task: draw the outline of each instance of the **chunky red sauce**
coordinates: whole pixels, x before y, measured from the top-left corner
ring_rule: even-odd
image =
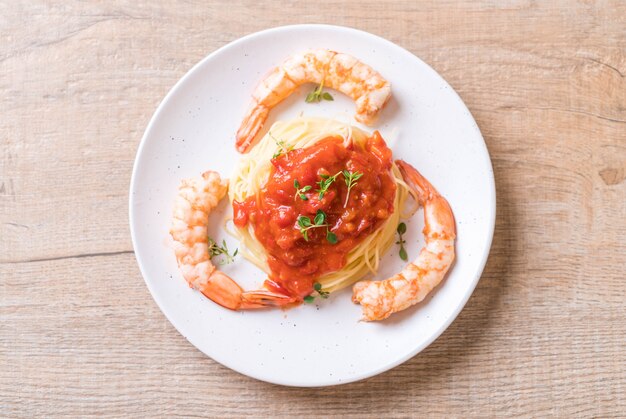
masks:
[[[233,201],[234,222],[239,228],[251,223],[256,237],[268,252],[268,262],[271,273],[266,285],[271,289],[285,294],[303,297],[311,293],[315,279],[326,273],[339,270],[346,264],[346,254],[368,235],[377,229],[392,212],[396,186],[390,171],[392,154],[379,133],[375,132],[362,147],[356,144],[345,147],[341,138],[329,137],[308,148],[292,150],[271,160],[272,166],[268,182],[256,197],[251,197],[243,202]],[[344,170],[363,174],[349,192],[343,174],[338,175],[320,201],[318,192],[321,175],[332,176]],[[308,242],[304,239],[297,218],[306,215],[312,222],[320,209],[325,213],[328,226],[308,230]],[[301,189],[308,185],[312,188],[305,193],[307,201],[296,195],[294,180],[298,181]],[[337,241],[334,245],[327,240],[327,229],[336,235]],[[347,194],[348,200],[344,209]]]

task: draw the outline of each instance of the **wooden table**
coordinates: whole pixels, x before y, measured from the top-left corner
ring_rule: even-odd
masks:
[[[301,7],[297,2],[257,5],[257,1],[137,2],[47,2],[30,0],[0,4],[0,416],[246,416],[277,415],[375,417],[388,416],[626,416],[626,3],[622,1],[539,2],[525,1],[400,2],[320,0]],[[324,22],[360,28],[390,39],[428,62],[457,90],[478,121],[491,154],[497,183],[497,224],[489,262],[474,295],[452,326],[428,349],[401,366],[369,380],[333,388],[295,389],[262,383],[230,371],[200,353],[172,327],[154,303],[139,273],[129,237],[127,197],[133,159],[145,126],[164,94],[190,67],[213,50],[245,34],[273,26],[306,22]]]

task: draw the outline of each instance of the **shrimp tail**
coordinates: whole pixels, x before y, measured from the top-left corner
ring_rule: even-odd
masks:
[[[221,271],[215,270],[204,284],[197,287],[202,294],[214,302],[228,309],[235,310],[265,308],[272,306],[282,306],[296,302],[296,298],[264,290],[248,291],[244,292],[242,288],[231,278]]]
[[[226,308],[233,310],[238,310],[241,306],[241,298],[243,291],[242,289],[235,281],[219,270],[215,270],[210,276],[206,282],[197,288],[201,293],[214,302]]]
[[[403,178],[411,188],[412,190],[418,194],[420,203],[423,203],[427,201],[429,197],[439,194],[438,193],[435,188],[419,172],[406,162],[398,158],[395,162],[400,170]]]
[[[424,232],[427,238],[434,234],[440,237],[450,238],[454,239],[456,235],[456,224],[452,210],[447,200],[443,198],[429,181],[411,165],[402,160],[396,160],[396,163],[399,168],[403,178],[415,193],[417,194],[419,202],[424,206],[425,214],[425,227]],[[436,223],[432,222],[436,219]]]
[[[258,308],[270,306],[283,306],[297,302],[297,298],[285,295],[262,290],[258,290],[256,291],[249,291],[242,294],[242,308]]]
[[[267,107],[254,101],[244,117],[240,127],[237,132],[236,137],[236,148],[241,153],[246,153],[253,142],[256,136],[264,124],[268,116],[270,109]]]

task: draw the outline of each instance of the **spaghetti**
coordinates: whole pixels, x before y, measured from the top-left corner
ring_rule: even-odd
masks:
[[[333,120],[318,118],[298,118],[293,120],[276,122],[265,136],[249,153],[242,156],[230,180],[229,198],[235,210],[235,234],[241,243],[240,250],[244,257],[268,274],[271,278],[276,275],[276,259],[267,248],[272,245],[279,250],[274,240],[261,242],[265,230],[257,222],[257,231],[252,223],[239,217],[243,203],[249,203],[252,207],[264,205],[259,198],[270,182],[270,175],[283,166],[287,166],[300,158],[303,163],[308,157],[301,149],[314,150],[318,154],[329,150],[342,149],[335,143],[343,143],[344,149],[349,148],[353,142],[360,149],[368,148],[373,137],[358,128]],[[355,235],[352,242],[347,240],[334,247],[324,243],[326,247],[318,247],[314,249],[328,249],[328,253],[322,254],[334,268],[315,277],[315,281],[320,283],[324,292],[332,292],[351,285],[369,273],[375,274],[378,269],[380,258],[394,242],[396,230],[400,219],[410,215],[400,213],[411,191],[404,181],[398,168],[391,160],[390,151],[376,132],[381,144],[380,149],[388,151],[389,168],[387,173],[380,174],[380,179],[374,178],[382,191],[376,191],[379,207],[373,207],[380,218],[360,235]],[[300,202],[297,194],[294,199],[301,207],[319,204],[322,195],[309,188],[310,202]],[[285,231],[298,237],[297,226],[288,216]],[[332,263],[335,252],[341,256],[341,264]],[[346,194],[346,188],[339,184],[336,192]],[[373,149],[372,154],[380,153],[379,149]],[[349,189],[344,201],[348,203]],[[292,245],[280,242],[278,246]],[[386,213],[386,202],[390,210]],[[301,169],[297,164],[294,170]],[[285,239],[292,239],[289,234]]]

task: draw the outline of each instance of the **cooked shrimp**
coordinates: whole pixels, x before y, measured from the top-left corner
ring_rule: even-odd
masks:
[[[429,292],[441,282],[455,258],[454,242],[456,235],[454,216],[448,203],[424,177],[414,168],[404,161],[396,160],[404,179],[414,191],[420,204],[424,206],[424,218],[425,222],[424,233],[426,242],[417,259],[410,263],[399,273],[390,278],[380,281],[362,281],[355,284],[353,288],[353,302],[362,304],[363,312],[363,319],[369,321],[382,320],[394,313],[402,310],[423,300]]]
[[[350,55],[322,49],[318,49],[292,55],[280,66],[276,67],[265,79],[261,81],[252,94],[252,102],[241,124],[236,136],[236,144],[238,151],[245,153],[253,145],[255,137],[263,125],[271,109],[295,91],[297,87],[305,83],[317,83],[339,91],[351,97],[356,103],[357,108],[355,119],[367,125],[373,124],[379,111],[384,107],[391,95],[391,88],[389,82],[373,69]]]
[[[280,306],[295,302],[296,298],[263,290],[244,292],[236,282],[215,267],[210,260],[208,249],[208,223],[209,215],[226,193],[227,185],[216,172],[207,171],[201,177],[182,181],[174,207],[174,215],[170,232],[174,242],[174,248],[179,267],[190,286],[199,291],[213,301],[225,307],[233,310],[259,308],[269,306]]]

